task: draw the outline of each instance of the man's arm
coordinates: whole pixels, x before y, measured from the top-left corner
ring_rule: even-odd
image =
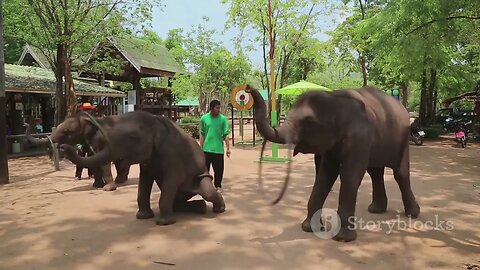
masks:
[[[229,137],[230,131],[227,118],[225,116],[224,131],[224,139],[227,151],[226,153],[229,158],[231,154],[229,142]]]
[[[199,138],[199,142],[201,147],[203,148],[204,138],[204,137],[200,132]]]
[[[201,119],[199,125],[199,142],[202,149],[203,149],[204,139],[205,130],[204,129],[203,119]]]
[[[229,138],[227,135],[225,138],[225,143],[227,150],[226,155],[227,153],[227,157],[230,157],[231,154],[229,142]]]

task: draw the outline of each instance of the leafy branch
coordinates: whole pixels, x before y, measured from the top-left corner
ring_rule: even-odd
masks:
[[[412,30],[407,33],[406,35],[409,35],[419,30],[432,24],[440,21],[444,21],[460,19],[479,20],[480,18],[480,16],[473,16],[460,15],[456,16],[452,16],[444,18],[432,19],[434,20],[429,21],[418,26]]]

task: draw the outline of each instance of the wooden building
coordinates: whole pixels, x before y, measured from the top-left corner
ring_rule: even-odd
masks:
[[[171,81],[176,74],[184,72],[183,68],[178,64],[170,53],[164,46],[150,43],[141,39],[130,37],[132,38],[109,38],[107,44],[99,44],[93,51],[87,61],[87,65],[100,59],[108,57],[119,60],[123,63],[120,73],[116,73],[105,71],[101,73],[94,73],[86,70],[78,75],[85,77],[96,79],[100,84],[105,80],[131,83],[133,90],[128,94],[127,101],[128,102],[127,111],[139,110],[143,110],[175,119],[177,119],[179,108],[173,104],[175,98],[170,89]],[[168,79],[168,84],[165,88],[155,87],[150,87],[143,89],[140,82],[141,78],[160,78],[160,77]]]
[[[54,98],[56,86],[56,81],[53,72],[48,69],[28,66],[10,65],[5,65],[5,73],[6,77],[5,84],[6,93],[7,129],[8,135],[24,134],[23,122],[28,122],[36,125],[40,123],[42,132],[50,132],[53,125],[54,105]],[[101,108],[103,104],[109,104],[102,108],[109,114],[116,114],[116,111],[126,95],[124,92],[119,91],[84,82],[78,80],[74,80],[74,84],[76,89],[76,93],[80,100],[92,102]]]

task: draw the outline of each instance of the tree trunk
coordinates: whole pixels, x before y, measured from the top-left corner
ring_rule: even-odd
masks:
[[[359,53],[359,61],[361,68],[363,80],[363,86],[367,86],[368,84],[368,72],[366,66],[366,60],[364,55],[362,54],[364,53]]]
[[[430,72],[430,77],[428,89],[428,95],[429,101],[427,109],[427,119],[428,123],[433,123],[435,115],[436,91],[437,77],[437,73],[435,69],[431,69]]]
[[[426,70],[424,70],[422,74],[421,89],[420,108],[419,116],[421,125],[425,125],[428,121],[427,120],[427,116],[428,98],[427,79]]]
[[[408,109],[408,97],[409,95],[408,86],[406,82],[402,82],[401,84],[400,82],[400,88],[402,103],[404,107]]]
[[[76,97],[73,80],[71,68],[71,62],[70,57],[66,57],[64,65],[65,69],[65,88],[66,98],[67,116],[71,116],[75,115],[77,106]]]
[[[0,48],[2,48],[2,51],[0,51],[0,184],[8,184],[9,182],[8,159],[7,155],[8,149],[6,134],[7,129],[6,116],[6,104],[5,81],[5,57],[3,49],[4,48],[3,27],[3,2],[4,1],[0,0]]]
[[[53,71],[54,71],[56,79],[55,107],[54,125],[57,126],[64,120],[65,116],[65,99],[63,83],[63,74],[64,70],[63,66],[65,54],[64,48],[62,44],[57,44],[57,53],[55,66]]]

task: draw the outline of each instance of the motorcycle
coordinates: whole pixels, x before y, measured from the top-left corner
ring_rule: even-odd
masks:
[[[468,130],[468,126],[471,125],[472,121],[471,120],[469,121],[458,121],[456,124],[455,136],[455,140],[459,143],[460,143],[462,148],[465,148],[467,144]]]
[[[420,146],[421,145],[423,144],[423,139],[425,135],[425,132],[418,127],[415,123],[412,123],[410,127],[410,141],[414,142],[415,144]]]

